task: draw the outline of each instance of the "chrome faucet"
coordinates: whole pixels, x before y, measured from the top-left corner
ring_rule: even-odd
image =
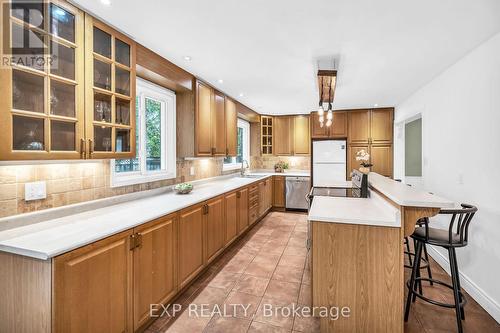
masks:
[[[246,160],[242,160],[241,165],[241,176],[245,176],[246,174],[246,172],[249,167],[248,161]],[[246,167],[244,166],[246,163]]]

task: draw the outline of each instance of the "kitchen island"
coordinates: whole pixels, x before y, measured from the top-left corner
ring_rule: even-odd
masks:
[[[336,320],[326,317],[321,318],[321,332],[403,332],[404,276],[404,259],[403,238],[412,234],[418,219],[436,215],[440,209],[455,206],[452,201],[412,188],[375,173],[370,173],[368,177],[369,189],[369,198],[325,197],[315,196],[308,217],[311,224],[312,258],[312,292],[313,306],[320,307],[350,308],[349,316],[339,316]]]

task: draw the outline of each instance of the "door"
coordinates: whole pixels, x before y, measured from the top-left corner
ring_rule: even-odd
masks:
[[[350,175],[353,169],[359,169],[360,165],[360,162],[356,160],[356,155],[358,151],[364,150],[369,153],[369,146],[367,145],[362,145],[360,146],[349,146],[348,149],[348,153],[347,174],[347,179],[351,179]]]
[[[54,332],[62,333],[81,332],[132,332],[131,316],[132,282],[132,254],[129,237],[133,234],[130,230],[64,254],[53,259],[53,293]]]
[[[274,176],[274,178],[273,183],[274,181],[273,190],[273,206],[279,208],[284,208],[285,206],[285,177],[283,176]]]
[[[291,118],[287,116],[282,116],[278,117],[274,117],[274,155],[291,155],[292,149],[291,135],[293,128],[291,128]]]
[[[200,204],[182,210],[179,215],[178,230],[178,273],[179,289],[183,288],[203,267],[204,263],[203,258],[203,244],[204,240],[203,233],[203,220],[204,216],[203,211],[204,204]]]
[[[218,156],[226,156],[226,133],[225,110],[225,99],[224,95],[217,91],[214,94],[214,107],[212,115],[213,117],[211,132],[212,132],[213,151],[213,155]]]
[[[226,148],[227,146],[226,155],[229,156],[237,156],[237,117],[236,106],[233,100],[226,97],[225,100],[225,115],[226,127],[225,125],[226,131]]]
[[[249,224],[249,205],[248,188],[245,188],[238,191],[238,203],[237,207],[238,221],[238,234],[240,234],[245,230],[246,230]]]
[[[316,138],[328,138],[330,130],[326,125],[320,126],[319,117],[317,112],[312,112],[310,116],[311,130],[311,136],[313,139]]]
[[[333,122],[330,128],[330,137],[335,138],[347,138],[347,113],[345,112],[334,112],[333,115]]]
[[[372,167],[371,166],[371,171],[372,171],[391,178],[393,177],[393,150],[392,145],[372,145],[370,150]]]
[[[238,234],[238,204],[240,192],[232,192],[232,193],[225,195],[224,203],[225,209],[225,245],[229,244],[235,239]]]
[[[85,135],[87,139],[87,158],[130,158],[136,156],[135,124],[136,88],[136,45],[133,40],[95,19],[90,15],[86,13],[85,18],[86,29],[85,34],[85,75],[86,87],[85,92],[86,126]]]
[[[370,110],[361,110],[359,111],[352,111],[348,112],[348,139],[349,143],[354,144],[368,144],[370,136]]]
[[[310,135],[309,116],[294,116],[294,130],[293,134],[294,140],[294,155],[310,155]]]
[[[376,109],[372,110],[371,115],[371,130],[370,128],[371,136],[371,144],[389,144],[393,142],[393,111],[392,107],[387,109]]]
[[[224,243],[224,196],[220,196],[210,200],[206,204],[206,211],[204,219],[205,250],[205,263],[211,262],[219,253],[223,249]]]
[[[134,330],[138,330],[142,326],[150,320],[150,304],[165,304],[177,291],[176,284],[175,269],[177,258],[177,251],[176,240],[177,236],[176,223],[177,215],[169,215],[134,229],[134,231],[140,238],[140,245],[133,250],[134,266]],[[161,307],[157,307],[157,311],[161,314]]]
[[[213,90],[208,86],[198,81],[196,82],[195,125],[195,147],[196,145],[195,154],[198,156],[212,156],[212,135],[211,131],[212,123],[212,118]]]

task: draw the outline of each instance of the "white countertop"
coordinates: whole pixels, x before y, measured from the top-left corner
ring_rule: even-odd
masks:
[[[164,192],[160,194],[107,206],[100,208],[11,229],[0,232],[0,251],[9,252],[45,260],[126,230],[163,216],[204,201],[214,197],[268,177],[263,174],[260,178],[223,177],[222,179],[216,179],[200,184],[195,184],[194,190],[190,194],[184,195],[179,195],[172,192]]]
[[[334,197],[320,196],[315,196],[309,211],[308,221],[340,223],[375,226],[396,227],[401,227],[401,218],[399,210],[390,204],[381,197],[373,192],[369,198]]]
[[[368,176],[369,186],[375,189],[400,206],[422,207],[443,208],[452,208],[456,205],[454,202],[449,200],[412,187],[372,172]]]

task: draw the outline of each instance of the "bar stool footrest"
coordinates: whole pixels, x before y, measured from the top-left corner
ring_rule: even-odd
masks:
[[[417,277],[419,278],[415,278],[415,288],[413,291],[414,295],[423,300],[429,303],[439,306],[449,308],[455,308],[455,304],[445,303],[437,301],[427,297],[422,294],[420,294],[416,288],[418,284],[417,282],[419,281],[423,281],[432,282],[446,287],[452,290],[453,290],[453,286],[449,284],[439,280],[421,277]],[[459,291],[459,294],[462,301],[459,303],[462,308],[466,305],[467,301],[467,300],[461,291]],[[410,289],[410,283],[408,280],[406,284],[408,289]]]

